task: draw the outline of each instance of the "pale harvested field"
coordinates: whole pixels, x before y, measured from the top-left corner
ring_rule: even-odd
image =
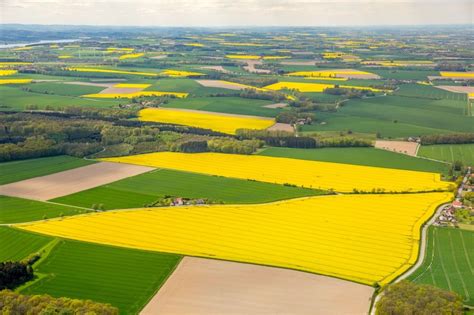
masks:
[[[415,142],[401,141],[389,141],[377,140],[375,143],[375,147],[377,148],[386,150],[394,152],[406,154],[412,156],[416,156],[419,146],[419,144]]]
[[[311,61],[284,61],[280,62],[280,64],[284,65],[288,65],[305,66],[314,66],[316,62],[313,60],[309,60]]]
[[[275,103],[273,104],[265,105],[262,107],[274,109],[277,108],[283,108],[288,106],[288,104],[284,103]]]
[[[259,60],[245,60],[246,66],[243,67],[245,70],[251,73],[269,74],[272,71],[264,69],[259,69],[254,66],[259,65],[261,65],[263,61]]]
[[[222,66],[204,66],[199,68],[204,69],[218,71],[224,73],[230,73],[232,72],[226,69]]]
[[[370,287],[339,279],[301,272],[264,266],[198,258],[185,257],[171,276],[160,290],[140,314],[176,315],[180,314],[195,315],[211,315],[224,314],[229,315],[257,314],[261,315],[278,314],[308,315],[313,314],[367,314],[369,309],[371,296],[374,290]]]
[[[37,200],[47,200],[67,195],[102,185],[132,176],[144,173],[155,169],[151,167],[104,162],[94,164],[45,176],[34,178],[0,186],[0,195],[4,195]]]
[[[472,80],[472,78],[459,76],[460,77],[454,76],[449,76],[451,77],[443,76],[428,76],[426,77],[430,80],[459,80],[457,81],[466,80],[464,81]]]
[[[274,125],[268,128],[267,129],[267,130],[272,131],[281,131],[294,132],[294,129],[292,125],[291,124],[279,123],[275,123]]]
[[[335,75],[338,78],[357,79],[380,79],[380,76],[371,73],[369,74],[360,74],[340,73]],[[350,69],[337,69],[337,71],[345,71],[349,72],[352,71],[356,71],[358,70]]]
[[[218,80],[194,80],[198,83],[205,87],[218,88],[228,89],[233,90],[242,90],[246,88],[248,88],[249,87],[241,84],[224,81]]]
[[[143,90],[143,88],[121,88],[115,87],[111,86],[113,87],[109,87],[99,92],[98,94],[128,94],[135,93],[139,92]]]
[[[445,85],[441,85],[439,86],[434,86],[437,88],[452,92],[457,93],[465,93],[469,94],[474,93],[474,86],[453,86]]]
[[[158,56],[149,57],[152,59],[163,59],[167,57],[167,55],[156,55]]]
[[[116,84],[117,83],[102,83],[84,82],[76,81],[72,81],[70,82],[65,82],[62,84],[77,85],[88,86],[92,86],[101,87],[110,88]]]

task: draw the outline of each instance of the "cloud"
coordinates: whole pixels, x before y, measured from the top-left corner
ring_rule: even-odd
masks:
[[[472,1],[468,0],[85,0],[79,1],[57,0],[0,0],[0,9],[2,9],[2,23],[47,24],[119,25],[182,26],[262,26],[266,25],[313,26],[403,24],[464,24],[473,23],[474,11]]]

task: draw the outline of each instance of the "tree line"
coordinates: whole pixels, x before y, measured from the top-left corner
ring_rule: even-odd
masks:
[[[454,133],[452,134],[425,135],[420,137],[421,143],[425,145],[436,144],[459,144],[474,143],[474,133]]]
[[[48,295],[24,295],[8,290],[0,291],[0,309],[3,314],[28,315],[31,314],[77,314],[100,315],[119,315],[119,310],[109,304],[100,303],[89,300],[82,300],[67,298],[66,297],[54,298]]]

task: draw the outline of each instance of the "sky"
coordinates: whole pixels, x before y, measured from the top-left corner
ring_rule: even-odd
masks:
[[[208,26],[212,27],[231,26],[347,26],[386,25],[465,24],[474,24],[474,1],[470,0],[0,0],[0,23],[43,24],[84,25],[152,26]]]

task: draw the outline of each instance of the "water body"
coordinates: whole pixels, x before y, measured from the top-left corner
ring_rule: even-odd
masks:
[[[24,43],[8,44],[0,44],[0,49],[4,49],[15,48],[24,47],[32,45],[50,44],[67,43],[71,43],[79,41],[81,41],[81,39],[65,39],[63,40],[42,40],[35,42]]]

